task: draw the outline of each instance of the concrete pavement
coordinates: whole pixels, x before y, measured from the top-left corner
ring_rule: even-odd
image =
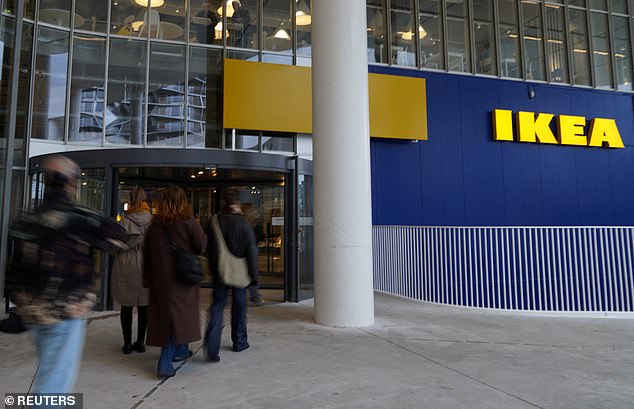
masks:
[[[84,392],[84,408],[260,408],[264,409],[317,408],[389,408],[474,409],[584,408],[634,409],[634,320],[611,318],[563,318],[522,315],[434,305],[377,294],[375,298],[375,325],[365,328],[330,328],[314,324],[312,302],[294,303],[273,303],[249,309],[249,350],[234,354],[230,349],[229,328],[224,329],[220,363],[208,363],[203,358],[200,342],[190,345],[197,355],[180,365],[175,377],[163,380],[154,375],[160,349],[150,347],[145,354],[122,355],[118,313],[98,314],[90,321],[77,392]],[[28,333],[13,335],[0,333],[0,391],[5,392],[27,392],[36,367],[35,353]]]

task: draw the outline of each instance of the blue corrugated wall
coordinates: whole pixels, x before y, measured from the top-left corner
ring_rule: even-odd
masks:
[[[429,140],[416,143],[406,141],[375,139],[371,140],[373,225],[480,226],[634,225],[634,111],[632,94],[483,78],[462,75],[426,72],[371,66],[369,72],[426,77]],[[599,117],[616,119],[626,149],[612,149],[495,142],[492,136],[491,111],[495,108],[584,116],[588,119]],[[534,89],[535,97],[529,99],[529,89]]]

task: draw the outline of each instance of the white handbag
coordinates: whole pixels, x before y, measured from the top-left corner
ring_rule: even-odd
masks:
[[[246,258],[240,258],[233,255],[227,246],[218,222],[218,216],[214,215],[211,222],[217,242],[218,248],[218,274],[223,283],[228,286],[239,288],[244,288],[248,286],[251,280],[248,273],[248,268]]]

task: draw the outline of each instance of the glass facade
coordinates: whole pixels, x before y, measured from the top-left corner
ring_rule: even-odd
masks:
[[[125,145],[212,148],[264,149],[260,139],[254,144],[253,135],[222,129],[222,69],[224,57],[308,67],[311,63],[312,0],[215,0],[196,2],[167,0],[159,7],[143,6],[133,1],[74,1],[25,1],[15,154],[16,164],[25,165],[27,139],[87,145]],[[547,1],[529,0],[366,0],[368,63],[586,86],[605,89],[632,91],[632,29],[631,4],[625,0],[551,0]],[[16,3],[4,0],[2,19],[3,36],[9,41],[15,28]],[[10,63],[3,64],[6,76]]]

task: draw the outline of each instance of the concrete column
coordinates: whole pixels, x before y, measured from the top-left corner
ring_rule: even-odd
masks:
[[[315,320],[320,324],[345,327],[368,326],[374,322],[373,278],[372,270],[370,148],[369,136],[368,83],[366,25],[366,0],[318,0],[312,2],[312,92],[313,114],[313,144],[315,251]]]

